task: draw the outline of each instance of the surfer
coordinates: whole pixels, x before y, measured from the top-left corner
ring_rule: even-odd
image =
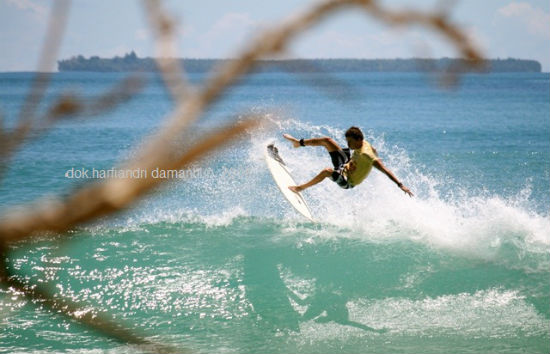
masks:
[[[305,139],[297,139],[288,134],[284,134],[283,137],[291,142],[295,148],[306,146],[322,146],[326,148],[331,158],[334,168],[326,168],[308,182],[297,186],[289,186],[290,190],[297,193],[323,181],[325,178],[329,178],[336,183],[342,188],[347,189],[355,187],[363,181],[369,174],[373,166],[388,176],[404,192],[411,197],[414,196],[412,192],[398,180],[396,176],[384,165],[378,156],[377,152],[364,137],[363,133],[358,127],[352,126],[346,131],[345,136],[348,144],[348,148],[342,149],[332,138],[328,137]],[[353,155],[349,152],[353,149]]]

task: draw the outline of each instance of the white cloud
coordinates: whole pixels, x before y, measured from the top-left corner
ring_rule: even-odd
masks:
[[[192,53],[200,53],[204,57],[225,57],[233,55],[230,51],[243,46],[245,40],[250,39],[260,26],[259,20],[254,20],[248,13],[227,13],[211,26],[211,28],[202,35],[197,38],[198,46],[190,51]]]
[[[9,4],[13,5],[22,10],[27,10],[38,16],[43,17],[47,16],[48,12],[47,8],[41,5],[30,0],[7,0],[8,4]]]
[[[343,50],[356,50],[364,45],[364,38],[359,35],[353,35],[347,34],[337,31],[331,30],[333,31],[327,31],[319,36],[322,42],[324,42],[327,47],[335,47],[339,48]]]
[[[256,24],[256,21],[251,18],[249,14],[245,13],[228,13],[218,20],[205,35],[204,38],[214,40],[232,37],[236,39],[242,39],[243,36],[251,32],[251,31]]]
[[[527,27],[529,33],[535,35],[540,35],[547,38],[550,38],[550,13],[546,13],[542,9],[533,7],[531,4],[524,2],[514,2],[497,10],[497,12],[500,16],[517,20]]]
[[[182,38],[192,38],[197,35],[196,31],[195,26],[192,25],[187,23],[184,23],[177,32],[177,35]]]
[[[140,41],[146,41],[150,40],[150,31],[149,29],[141,28],[139,29],[137,29],[134,34],[134,38]]]
[[[377,43],[384,45],[393,45],[395,44],[398,37],[395,32],[396,31],[388,30],[382,30],[368,35],[369,38]]]

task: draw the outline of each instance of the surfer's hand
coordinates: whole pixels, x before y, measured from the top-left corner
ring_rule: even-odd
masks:
[[[355,165],[354,161],[349,161],[345,166],[345,170],[349,172],[351,172],[355,171],[356,167],[356,163]]]
[[[400,189],[405,192],[405,193],[411,197],[415,196],[414,195],[406,186],[402,185],[400,185]]]
[[[289,134],[283,134],[283,137],[291,142],[294,148],[299,148],[300,146],[300,140],[299,140],[295,138]]]

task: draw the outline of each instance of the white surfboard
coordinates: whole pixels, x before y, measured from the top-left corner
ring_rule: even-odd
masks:
[[[289,186],[297,185],[281,157],[279,156],[277,148],[273,144],[269,144],[265,152],[265,157],[267,165],[278,187],[285,197],[296,210],[311,221],[314,221],[308,206],[301,193],[295,193],[288,189]]]

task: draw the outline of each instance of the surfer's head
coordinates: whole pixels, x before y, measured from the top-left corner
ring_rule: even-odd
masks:
[[[357,149],[361,147],[363,142],[364,136],[362,132],[359,127],[353,126],[346,131],[345,135],[348,145],[349,149]]]

